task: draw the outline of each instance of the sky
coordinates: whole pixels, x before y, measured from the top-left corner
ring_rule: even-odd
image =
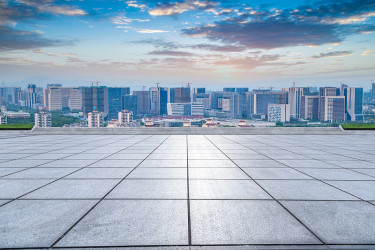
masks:
[[[182,86],[190,82],[192,87],[204,86],[214,90],[226,87],[276,88],[290,87],[294,81],[297,86],[337,86],[343,83],[368,89],[375,77],[375,2],[371,0],[246,0],[207,1],[203,0],[64,0],[0,0],[0,82],[9,86],[23,85],[31,83],[42,85],[49,83],[61,83],[67,86],[89,85],[92,81],[109,86],[129,86],[136,88],[155,86]]]

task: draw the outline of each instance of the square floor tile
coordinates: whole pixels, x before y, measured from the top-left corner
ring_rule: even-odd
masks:
[[[353,161],[328,161],[326,162],[334,164],[340,167],[347,168],[375,168],[375,163],[363,161],[358,161],[360,160],[355,161],[351,160]]]
[[[77,170],[77,168],[40,168],[36,167],[36,168],[29,169],[9,175],[3,178],[10,179],[56,179],[60,178]]]
[[[51,161],[52,160],[11,160],[13,161],[9,161],[1,163],[0,164],[0,168],[28,168],[37,166]]]
[[[231,153],[226,155],[233,160],[266,160],[269,159],[265,156],[260,154],[245,154]]]
[[[177,200],[172,201],[162,200],[104,200],[93,210],[62,239],[57,245],[58,247],[67,246],[77,247],[82,246],[125,246],[166,245],[181,245],[188,244],[188,226],[187,201]]]
[[[110,178],[122,179],[123,178],[132,171],[132,168],[84,168],[72,174],[65,177],[65,178],[72,179],[93,179],[97,178],[101,179]]]
[[[186,160],[187,158],[187,153],[168,154],[158,154],[154,153],[148,156],[150,157],[146,158],[150,160],[156,159],[173,160]]]
[[[312,178],[291,168],[243,168],[244,171],[248,174],[254,179],[312,179]]]
[[[192,179],[250,179],[241,169],[237,168],[189,168],[189,178]]]
[[[273,199],[252,180],[189,180],[190,194],[190,199]]]
[[[375,206],[369,204],[365,202],[347,201],[282,201],[282,204],[290,211],[327,244],[375,244],[375,223],[370,223],[375,217]]]
[[[206,245],[207,244],[320,244],[320,241],[292,216],[275,201],[262,201],[256,200],[251,201],[205,200],[191,200],[191,216],[192,244]]]
[[[311,176],[321,180],[375,180],[375,178],[359,173],[350,170],[344,169],[320,169],[304,168],[306,169],[301,169],[299,170]]]
[[[276,199],[308,200],[358,200],[357,198],[330,186],[319,181],[313,180],[258,180],[257,182]]]
[[[0,207],[0,248],[19,248],[42,247],[49,247],[64,233],[82,216],[94,205],[95,201],[83,200],[79,201],[65,200],[56,200],[52,201],[42,200],[17,200]]]
[[[19,180],[0,179],[0,199],[13,199],[25,194],[50,182],[53,180]]]
[[[97,160],[67,160],[63,159],[65,160],[59,160],[46,163],[37,167],[41,168],[81,168],[89,165],[96,161]]]
[[[271,160],[234,160],[235,163],[238,164],[239,167],[244,168],[248,168],[246,167],[253,168],[284,168],[289,167],[277,161]]]
[[[193,160],[189,159],[189,168],[239,168],[230,160]]]
[[[133,168],[140,164],[143,161],[141,160],[100,160],[87,167],[90,168]]]
[[[137,168],[127,177],[130,178],[143,178],[147,179],[151,178],[160,179],[186,179],[187,177],[187,169],[185,168]]]
[[[187,168],[187,161],[185,160],[147,160],[149,159],[145,160],[139,165],[139,168],[144,168],[142,167],[151,168]]]
[[[375,200],[375,181],[328,181],[326,182],[338,188],[358,197],[365,200]]]
[[[330,164],[326,162],[315,160],[280,160],[280,162],[290,167],[295,168],[338,168],[337,166]]]
[[[4,176],[24,170],[26,168],[0,168],[0,177]]]
[[[143,180],[125,179],[106,197],[109,199],[187,199],[187,180],[161,180],[153,179]]]
[[[221,160],[225,160],[229,158],[225,155],[221,153],[208,153],[202,152],[200,153],[189,153],[188,155],[189,161],[190,159],[193,160],[216,160],[220,159]]]
[[[27,195],[22,198],[31,199],[100,199],[112,188],[120,181],[118,180],[109,179],[103,180],[105,179],[99,180],[95,179],[91,180],[69,179],[62,179],[50,184]]]

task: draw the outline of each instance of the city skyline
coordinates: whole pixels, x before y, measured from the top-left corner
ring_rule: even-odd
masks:
[[[158,2],[149,0],[127,1],[60,1],[46,0],[0,1],[0,16],[0,73],[6,85],[61,83],[67,86],[89,86],[92,81],[100,81],[103,86],[128,86],[139,90],[144,84],[148,87],[159,81],[163,86],[182,85],[192,81],[194,87],[202,86],[212,89],[230,86],[255,88],[272,86],[278,88],[289,86],[295,80],[299,86],[339,86],[340,82],[369,89],[374,73],[374,50],[375,4],[368,0],[331,1],[271,1],[195,1],[191,0]]]

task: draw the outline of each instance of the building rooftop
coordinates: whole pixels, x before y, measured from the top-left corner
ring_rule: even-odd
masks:
[[[375,249],[375,134],[329,135],[47,135],[0,133],[0,248],[20,248],[101,247],[105,248],[128,247],[150,247],[172,249],[367,249]]]

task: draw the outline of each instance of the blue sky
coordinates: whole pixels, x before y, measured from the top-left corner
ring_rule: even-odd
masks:
[[[108,86],[132,86],[139,89],[142,85],[151,86],[158,82],[165,86],[178,86],[191,82],[195,86],[206,86],[212,89],[228,86],[271,87],[289,87],[293,81],[302,86],[335,86],[341,83],[369,88],[371,80],[375,80],[375,4],[374,0],[278,1],[268,0],[228,1],[181,0],[177,1],[127,0],[65,0],[0,0],[0,81],[5,81],[7,85],[34,83],[41,85],[48,83],[62,83],[68,85],[87,85],[92,81],[99,81]]]

